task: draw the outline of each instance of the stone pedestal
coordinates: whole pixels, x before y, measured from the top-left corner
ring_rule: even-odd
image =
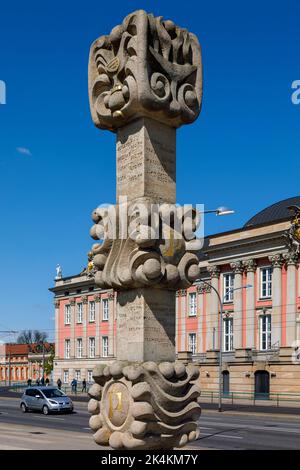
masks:
[[[173,313],[175,308],[175,291],[171,291],[147,288],[141,289],[134,289],[127,291],[118,292],[117,297],[117,359],[122,361],[125,357],[128,361],[138,362],[149,361],[161,362],[159,361],[175,361],[175,317]]]

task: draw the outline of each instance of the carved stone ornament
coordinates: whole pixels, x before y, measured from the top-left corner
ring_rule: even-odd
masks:
[[[112,29],[109,35],[101,36],[91,45],[89,64],[89,93],[92,118],[97,127],[105,129],[114,130],[139,117],[150,117],[173,127],[178,127],[183,124],[193,122],[197,117],[201,109],[202,91],[202,69],[200,45],[196,36],[185,29],[178,27],[171,21],[148,14],[141,9],[128,15],[121,24]]]
[[[157,224],[162,224],[162,231],[168,231],[169,238],[158,237],[160,238],[151,237],[152,231],[156,229],[142,217],[139,212],[134,210],[134,204],[130,211],[131,215],[131,224],[135,218],[134,226],[139,228],[123,240],[118,233],[115,239],[109,239],[108,217],[106,208],[99,208],[94,211],[92,216],[95,223],[90,232],[93,239],[101,239],[101,243],[94,244],[92,248],[93,256],[93,263],[96,271],[95,276],[95,283],[102,288],[113,288],[117,290],[147,286],[161,288],[167,288],[176,290],[190,286],[200,276],[199,260],[198,256],[200,240],[195,237],[188,241],[183,234],[178,234],[175,229],[163,223],[162,213],[164,209],[164,205],[160,210]],[[196,218],[196,214],[192,213],[192,217]],[[166,204],[166,211],[170,206]]]
[[[284,259],[282,255],[283,254],[277,254],[269,257],[269,261],[270,261],[274,269],[275,268],[282,268],[282,267],[284,263]]]
[[[255,272],[257,268],[257,264],[255,260],[254,259],[250,259],[245,261],[244,260],[243,264],[246,272]]]
[[[230,264],[231,269],[232,269],[235,274],[242,274],[244,270],[244,265],[241,259]]]
[[[211,286],[207,284],[202,282],[203,283],[200,283],[197,287],[197,291],[199,294],[210,293],[211,291]]]
[[[286,243],[288,247],[290,253],[294,253],[299,256],[300,252],[300,208],[296,206],[290,206],[289,208],[291,212],[293,212],[295,216],[294,217],[291,222],[291,225],[289,230],[285,233]]]
[[[197,422],[201,413],[201,408],[197,401],[200,394],[198,386],[193,383],[199,376],[199,369],[192,365],[186,366],[178,362],[173,363],[165,362],[158,364],[154,362],[130,363],[123,361],[115,361],[112,365],[108,366],[102,364],[95,367],[93,377],[96,383],[89,390],[90,399],[88,409],[92,416],[89,423],[94,435],[94,439],[97,444],[110,446],[114,449],[145,449],[182,447],[188,443],[197,439],[199,432],[197,428]]]
[[[59,300],[55,300],[54,303],[55,309],[58,309],[60,305],[60,301]]]
[[[73,298],[71,299],[70,300],[70,304],[71,306],[75,306],[76,302],[74,298]]]
[[[220,276],[220,270],[219,266],[213,265],[207,267],[207,271],[209,272],[211,279],[215,278],[219,278]]]

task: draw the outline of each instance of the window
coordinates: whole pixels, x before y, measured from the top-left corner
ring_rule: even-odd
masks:
[[[108,338],[107,336],[103,336],[102,339],[102,356],[104,357],[108,357]]]
[[[189,316],[196,316],[197,314],[197,301],[196,292],[193,292],[189,294]]]
[[[82,349],[83,345],[82,338],[78,338],[76,342],[76,357],[78,358],[82,358]]]
[[[263,298],[270,298],[272,295],[272,269],[271,267],[267,267],[265,268],[261,268],[260,273],[260,297]]]
[[[65,383],[69,383],[69,372],[68,370],[64,370],[63,373],[63,382]]]
[[[87,373],[87,379],[88,383],[94,382],[93,381],[93,372],[92,370],[88,370]]]
[[[95,320],[95,301],[90,301],[89,304],[89,322],[94,322]]]
[[[81,379],[81,371],[79,370],[75,370],[75,379],[78,381],[82,380]]]
[[[66,325],[71,323],[71,305],[65,305],[65,323]]]
[[[108,299],[103,299],[102,304],[102,315],[103,321],[107,321],[109,318],[109,306]]]
[[[234,283],[234,277],[233,273],[228,273],[223,275],[223,286],[224,302],[233,302],[233,298],[234,292],[233,293]]]
[[[228,352],[233,351],[233,318],[227,318],[223,320],[223,333],[224,337],[223,342],[224,342],[223,347],[224,352]]]
[[[83,319],[83,305],[82,303],[78,303],[77,306],[77,323],[82,323]]]
[[[197,341],[196,337],[196,333],[190,333],[188,336],[188,350],[194,355],[196,352]]]
[[[270,350],[271,348],[271,315],[262,315],[260,318],[260,350]]]
[[[66,359],[70,359],[70,339],[65,339],[65,357]]]
[[[95,339],[96,338],[93,337],[89,338],[89,356],[90,358],[94,358],[95,356]]]

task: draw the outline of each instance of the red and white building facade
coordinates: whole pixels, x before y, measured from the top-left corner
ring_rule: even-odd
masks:
[[[179,360],[192,360],[200,365],[200,383],[203,390],[217,390],[220,313],[220,305],[216,294],[209,284],[217,290],[224,301],[223,326],[223,358],[224,390],[264,393],[300,393],[300,283],[297,229],[297,217],[286,207],[294,205],[300,206],[300,196],[270,206],[255,216],[240,229],[207,237],[200,258],[201,280],[188,289],[177,292],[176,348]],[[55,296],[56,355],[54,365],[54,380],[60,377],[63,382],[68,383],[74,378],[92,380],[92,371],[95,363],[113,361],[116,353],[116,300],[113,292],[96,288],[84,271],[79,275],[56,280],[55,287],[51,289]],[[300,245],[300,229],[298,233]]]

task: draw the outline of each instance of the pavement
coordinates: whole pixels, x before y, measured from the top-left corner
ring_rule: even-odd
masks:
[[[200,439],[187,448],[201,450],[218,449],[222,450],[265,449],[300,449],[300,414],[291,415],[277,414],[266,414],[243,412],[232,410],[219,413],[215,410],[203,409],[199,423]],[[45,416],[38,412],[22,413],[19,408],[19,397],[0,397],[0,450],[36,449],[95,450],[105,449],[94,444],[88,425],[89,415],[87,411],[85,402],[75,402],[75,413],[64,415],[58,414]]]

